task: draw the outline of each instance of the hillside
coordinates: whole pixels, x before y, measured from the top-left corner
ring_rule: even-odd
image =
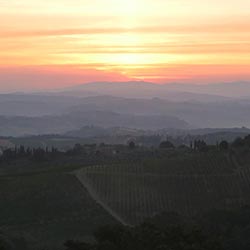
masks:
[[[249,194],[250,171],[248,167],[242,170],[238,169],[234,162],[226,155],[218,154],[193,155],[170,158],[170,159],[165,158],[159,160],[155,159],[146,161],[142,164],[128,164],[97,166],[85,168],[77,171],[77,176],[82,183],[87,187],[92,190],[92,194],[95,198],[109,206],[111,210],[120,215],[122,220],[131,225],[142,223],[147,218],[163,212],[170,212],[174,211],[180,214],[191,217],[198,214],[214,209],[225,209],[239,207],[244,204],[250,204]]]
[[[89,236],[96,228],[109,224],[137,225],[149,218],[165,212],[174,212],[187,217],[197,216],[215,209],[236,209],[250,204],[249,194],[250,190],[250,164],[249,137],[245,137],[244,144],[238,140],[227,149],[221,149],[215,145],[206,147],[206,150],[201,151],[186,147],[171,148],[133,147],[125,145],[77,145],[68,152],[44,152],[45,158],[32,158],[32,150],[25,154],[21,151],[13,157],[7,153],[6,158],[0,158],[0,201],[1,205],[0,222],[0,229],[11,238],[24,238],[28,244],[36,248],[60,249],[65,240],[90,240]]]
[[[16,136],[46,134],[56,133],[61,134],[80,129],[85,126],[97,126],[106,128],[119,127],[126,127],[132,129],[151,130],[166,129],[217,128],[250,127],[250,102],[248,96],[248,83],[241,83],[239,90],[241,92],[234,96],[224,95],[218,95],[215,90],[226,86],[230,89],[235,89],[235,84],[229,83],[210,85],[196,85],[198,86],[177,84],[162,85],[145,82],[95,82],[56,91],[32,93],[22,93],[0,94],[0,136]],[[206,93],[207,88],[214,90]],[[245,90],[245,96],[239,94]]]
[[[95,228],[104,224],[114,224],[115,220],[110,216],[99,206],[94,202],[86,191],[77,180],[74,176],[67,173],[46,173],[44,174],[36,174],[24,176],[7,176],[9,177],[0,176],[0,200],[1,206],[0,221],[1,229],[7,234],[14,238],[19,238],[24,237],[33,248],[48,248],[52,249],[56,246],[61,246],[66,239],[80,239],[87,238]]]
[[[163,115],[144,115],[122,114],[109,111],[82,111],[77,112],[73,112],[57,116],[28,117],[20,116],[12,117],[0,116],[0,136],[20,136],[29,135],[52,134],[66,133],[68,131],[79,129],[84,126],[98,125],[104,127],[128,127],[142,129],[150,129],[175,128],[184,129],[190,127],[185,121],[173,116]]]
[[[107,96],[99,96],[95,97],[90,97],[82,99],[82,104],[71,108],[70,111],[83,111],[89,110],[110,111],[118,113],[147,115],[172,116],[178,117],[180,119],[184,120],[189,123],[191,127],[198,128],[217,128],[222,127],[226,128],[235,127],[250,126],[250,103],[238,101],[221,101],[208,103],[204,101],[203,102],[193,101],[183,102],[171,101],[159,98],[145,99],[126,98]]]

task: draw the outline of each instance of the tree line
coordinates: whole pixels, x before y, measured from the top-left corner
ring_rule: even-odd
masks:
[[[7,149],[3,150],[0,160],[5,161],[26,158],[38,161],[50,160],[61,156],[70,156],[85,155],[89,153],[98,155],[102,152],[102,148],[108,146],[115,149],[117,145],[106,145],[102,142],[100,145],[92,144],[80,145],[82,144],[75,144],[72,148],[65,151],[62,151],[55,147],[46,147],[44,148],[40,147],[36,148],[26,147],[22,145]],[[243,138],[237,138],[231,143],[225,140],[219,142],[215,145],[209,145],[203,140],[197,140],[191,141],[189,145],[182,145],[177,148],[187,148],[195,152],[206,152],[210,150],[214,150],[226,151],[232,148],[238,149],[241,148],[250,148],[250,135]],[[158,149],[176,149],[174,143],[169,140],[164,140],[160,142]],[[123,149],[126,148],[130,150],[128,151],[134,150],[139,147],[135,141],[129,141],[127,145],[123,145]],[[115,152],[119,153],[118,151]]]

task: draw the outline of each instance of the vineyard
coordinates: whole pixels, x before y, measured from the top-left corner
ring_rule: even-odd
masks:
[[[196,154],[187,156],[147,160],[141,163],[119,164],[92,166],[76,171],[76,175],[81,182],[88,190],[92,197],[123,224],[128,224],[132,225],[140,223],[146,218],[153,216],[164,211],[173,211],[190,216],[215,208],[233,208],[248,203],[250,190],[250,171],[247,167],[239,169],[238,167],[229,155],[217,152],[212,153]]]
[[[47,249],[48,245],[56,248],[62,245],[65,239],[80,239],[90,236],[95,229],[101,226],[120,223],[126,225],[136,225],[148,218],[165,211],[173,211],[184,215],[191,216],[215,208],[233,208],[245,204],[250,204],[250,170],[248,162],[244,160],[245,166],[239,161],[240,155],[225,153],[216,150],[205,153],[178,150],[162,151],[158,152],[154,150],[140,151],[125,151],[126,155],[119,155],[105,158],[97,155],[63,157],[52,162],[36,162],[23,159],[18,161],[18,164],[5,164],[0,171],[0,202],[1,206],[0,221],[0,230],[15,238],[25,238],[29,244],[39,249]]]

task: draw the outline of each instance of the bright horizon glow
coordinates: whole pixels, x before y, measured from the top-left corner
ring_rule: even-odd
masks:
[[[195,0],[125,0],[94,0],[90,1],[82,0],[21,0],[0,0],[0,13],[1,17],[0,30],[0,90],[14,90],[48,88],[52,88],[99,80],[118,81],[136,79],[161,83],[169,82],[208,83],[226,81],[250,80],[250,0],[223,0],[219,1],[211,0],[207,2]]]

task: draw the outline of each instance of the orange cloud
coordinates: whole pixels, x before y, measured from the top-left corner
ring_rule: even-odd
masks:
[[[195,24],[189,25],[185,24],[179,25],[152,26],[131,27],[129,28],[116,26],[112,27],[95,27],[85,28],[49,29],[39,28],[35,30],[26,29],[22,30],[17,29],[17,30],[2,29],[0,32],[2,38],[16,37],[45,36],[58,36],[77,35],[96,34],[129,33],[134,33],[138,34],[143,33],[163,33],[182,34],[203,33],[235,33],[233,34],[242,33],[248,33],[250,29],[250,21],[242,23],[229,23],[205,24]]]
[[[11,66],[5,67],[0,67],[0,91],[15,91],[38,90],[55,89],[88,82],[97,81],[125,81],[129,80],[129,78],[121,74],[114,72],[110,72],[92,69],[93,68],[81,68],[81,66],[75,66],[73,67],[69,65],[56,65],[54,66],[35,66],[15,67]]]
[[[171,81],[191,81],[202,82],[238,79],[249,80],[250,56],[250,2],[245,0],[243,8],[237,0],[212,0],[208,1],[188,0],[163,1],[143,0],[91,0],[56,0],[52,1],[13,0],[0,2],[0,13],[1,17],[0,30],[0,88],[6,88],[4,84],[13,89],[18,86],[39,88],[65,85],[98,80],[112,80],[138,79],[153,80],[158,82]]]

